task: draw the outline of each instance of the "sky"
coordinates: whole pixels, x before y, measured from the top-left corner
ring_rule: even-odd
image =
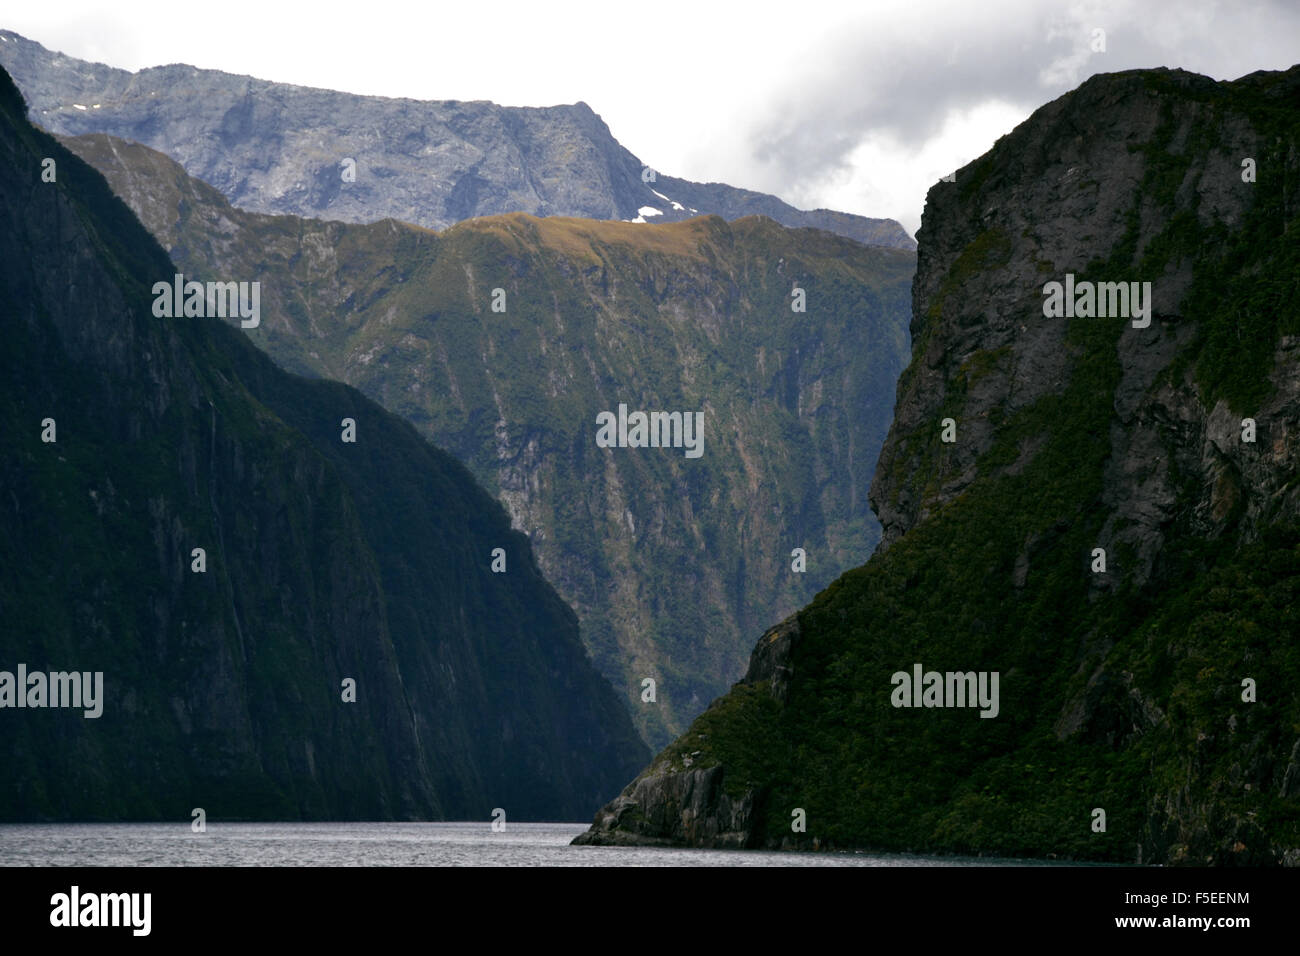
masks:
[[[606,122],[618,141],[662,174],[771,192],[800,208],[827,208],[898,220],[914,236],[930,185],[977,157],[1036,109],[1097,73],[1167,65],[1229,80],[1261,69],[1278,70],[1300,63],[1300,0],[965,0],[810,0],[737,3],[534,0],[528,3],[374,0],[285,5],[237,0],[190,6],[167,0],[58,0],[0,12],[0,25],[65,54],[131,70],[179,62],[272,80],[366,94],[431,99],[489,100],[514,107],[587,102]]]

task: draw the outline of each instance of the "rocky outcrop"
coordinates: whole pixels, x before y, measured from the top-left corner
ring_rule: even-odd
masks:
[[[625,792],[596,814],[591,830],[574,839],[574,845],[680,845],[717,848],[746,848],[750,846],[753,823],[753,793],[748,791],[738,799],[732,799],[723,789],[723,767],[672,772],[653,772],[638,778]]]
[[[793,672],[794,651],[799,638],[799,622],[797,616],[792,616],[780,624],[768,630],[754,647],[743,683],[756,686],[763,684],[774,699],[781,703],[785,702]]]
[[[742,849],[760,845],[763,833],[758,825],[764,794],[749,787],[732,794],[724,785],[725,769],[722,765],[692,766],[701,752],[686,753],[686,746],[674,746],[665,752],[595,816],[591,829],[573,840],[575,845],[684,845],[693,847]],[[755,647],[744,679],[740,683],[783,703],[791,676],[793,651],[799,637],[798,619],[792,617],[766,632]]]
[[[584,103],[543,108],[508,108],[484,101],[421,101],[364,96],[275,83],[182,65],[155,67],[134,73],[64,56],[9,31],[0,31],[0,59],[30,103],[32,120],[53,133],[68,135],[102,132],[162,150],[244,209],[363,223],[392,218],[438,230],[475,217],[513,212],[656,223],[675,222],[701,215],[717,215],[729,220],[762,214],[791,227],[816,227],[866,244],[915,249],[915,242],[897,222],[825,210],[801,211],[770,195],[716,183],[702,184],[655,174],[615,140],[605,123]]]

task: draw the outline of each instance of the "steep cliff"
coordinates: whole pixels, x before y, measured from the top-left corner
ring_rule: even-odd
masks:
[[[1222,83],[1180,71],[1152,70],[1098,76],[1038,112],[927,197],[913,290],[913,353],[870,495],[883,524],[882,546],[867,565],[845,575],[755,649],[749,674],[597,817],[584,842],[664,840],[702,845],[848,845],[1170,863],[1300,863],[1300,460],[1300,68]],[[1001,679],[991,707],[972,707],[948,672]],[[1117,286],[1106,290],[1107,315],[1087,303],[1086,283],[1122,283],[1139,298],[1123,311]],[[929,670],[944,678],[932,699]],[[1074,289],[1068,313],[1057,294]]]
[[[439,229],[476,217],[514,212],[661,224],[709,214],[729,219],[762,214],[789,226],[822,228],[866,244],[915,249],[915,242],[897,222],[826,210],[799,211],[776,197],[719,183],[700,184],[653,172],[617,142],[602,119],[585,103],[543,108],[510,108],[483,101],[423,101],[367,96],[281,84],[178,64],[130,72],[65,56],[9,31],[0,31],[0,62],[12,74],[31,106],[33,121],[51,132],[68,135],[101,132],[142,143],[169,155],[243,209],[365,223],[391,218]]]
[[[347,381],[418,426],[434,442],[452,452],[507,504],[515,526],[529,534],[543,571],[581,617],[584,639],[599,669],[622,691],[647,739],[661,747],[743,672],[751,636],[806,603],[841,571],[867,559],[880,534],[865,494],[888,424],[896,382],[906,358],[905,320],[914,256],[906,250],[870,248],[819,231],[786,229],[756,216],[729,224],[714,216],[660,227],[515,215],[474,220],[437,234],[391,221],[364,227],[239,211],[171,160],[142,146],[94,134],[65,142],[101,170],[186,273],[210,279],[263,278],[265,317],[249,335],[286,368]],[[677,448],[598,448],[596,417],[623,404],[631,411],[702,413],[705,441],[698,459]],[[642,699],[645,679],[656,681],[654,702]],[[795,571],[794,549],[804,549],[806,570]]]
[[[453,458],[427,444],[412,427],[344,385],[304,380],[280,371],[237,330],[214,318],[155,318],[152,285],[172,278],[175,266],[98,174],[25,120],[25,103],[0,71],[0,397],[0,668],[11,682],[16,671],[103,673],[98,717],[77,708],[15,707],[12,685],[0,689],[0,819],[188,819],[196,806],[215,819],[487,819],[498,805],[514,820],[585,817],[646,759],[621,703],[584,654],[574,615],[539,575],[525,537],[511,531],[506,513]],[[493,548],[506,551],[507,573],[490,572]],[[342,442],[344,418],[355,422],[356,442]],[[49,704],[48,690],[23,700]]]

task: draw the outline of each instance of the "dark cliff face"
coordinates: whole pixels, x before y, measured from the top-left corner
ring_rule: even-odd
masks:
[[[905,321],[913,259],[908,251],[867,247],[815,230],[789,230],[758,216],[727,224],[715,216],[659,227],[516,215],[469,221],[440,234],[393,222],[362,226],[245,213],[156,151],[96,134],[65,141],[101,172],[187,273],[213,278],[255,275],[264,279],[264,323],[248,334],[285,368],[347,381],[417,425],[433,442],[458,456],[506,504],[515,526],[530,535],[544,573],[581,616],[583,637],[599,669],[621,689],[648,741],[666,744],[743,672],[751,635],[808,602],[841,571],[867,559],[879,536],[865,496],[906,355]],[[622,404],[632,410],[702,411],[705,430],[701,457],[688,459],[681,449],[597,448],[595,417]],[[795,547],[806,552],[806,571],[793,571]],[[655,701],[642,699],[646,678],[657,681]],[[794,311],[796,286],[804,292],[806,311]],[[501,311],[493,311],[494,288],[502,290]]]
[[[823,210],[800,211],[772,196],[715,183],[701,184],[657,174],[651,182],[645,166],[614,139],[606,125],[585,103],[544,108],[509,108],[482,101],[421,101],[362,96],[275,83],[177,64],[132,73],[60,55],[12,32],[0,31],[0,62],[12,74],[32,108],[32,120],[51,132],[69,135],[100,132],[142,143],[174,157],[193,175],[214,186],[238,206],[259,212],[286,213],[358,223],[393,218],[438,230],[469,218],[510,212],[665,223],[708,214],[730,219],[762,214],[791,227],[818,227],[866,244],[915,249],[915,243],[897,222]]]
[[[1215,537],[1226,531],[1249,538],[1264,521],[1296,517],[1296,489],[1284,489],[1299,464],[1286,430],[1296,390],[1287,373],[1296,347],[1286,301],[1256,297],[1275,261],[1284,267],[1289,237],[1273,235],[1261,222],[1266,203],[1281,202],[1273,213],[1286,223],[1286,181],[1296,162],[1267,137],[1294,105],[1293,86],[1261,76],[1226,86],[1179,70],[1104,76],[1041,109],[948,184],[939,184],[929,192],[913,293],[913,362],[900,380],[898,408],[870,496],[883,525],[883,547],[960,495],[973,479],[1020,467],[976,468],[999,436],[998,423],[1063,391],[1079,361],[1069,322],[1043,318],[1043,284],[1069,274],[1152,281],[1153,315],[1149,329],[1114,319],[1116,374],[1105,497],[1108,539],[1136,549],[1136,574],[1147,577],[1179,512],[1188,509],[1194,517],[1176,530]],[[1228,483],[1242,499],[1243,521],[1228,528],[1221,501]],[[1256,449],[1236,449],[1245,415],[1261,423]],[[951,415],[959,424],[960,441],[944,446],[935,423]],[[1258,183],[1242,182],[1242,159],[1250,157],[1265,169]],[[1239,299],[1232,321],[1220,314],[1228,297]],[[1191,362],[1193,375],[1176,374]]]
[[[574,615],[539,575],[526,541],[462,466],[421,439],[414,429],[346,386],[297,378],[280,371],[237,331],[212,318],[154,318],[152,284],[174,275],[174,265],[97,173],[27,122],[17,88],[0,72],[0,319],[7,344],[0,358],[0,417],[7,424],[0,481],[0,671],[103,671],[102,716],[64,709],[0,709],[0,819],[187,819],[195,806],[217,819],[486,819],[501,806],[511,819],[572,819],[586,814],[644,761],[644,750],[620,703],[585,656]],[[491,550],[506,550],[507,573],[490,573]],[[355,419],[357,442],[341,442],[343,418]],[[192,571],[193,548],[206,550],[206,572]],[[42,182],[44,158],[54,159],[56,182]],[[41,441],[45,418],[55,419],[55,442]],[[343,701],[343,681],[355,680],[355,703]]]
[[[913,288],[913,353],[870,495],[884,527],[880,550],[756,647],[750,673],[596,818],[585,842],[666,841],[711,845],[833,845],[1169,863],[1300,863],[1300,547],[1300,286],[1300,68],[1222,83],[1178,71],[1154,70],[1099,76],[1042,109],[928,197]],[[997,716],[960,706],[910,707],[893,693],[919,662],[924,671],[1000,675]],[[1072,283],[1151,282],[1150,316],[1046,316],[1047,291],[1070,275]]]

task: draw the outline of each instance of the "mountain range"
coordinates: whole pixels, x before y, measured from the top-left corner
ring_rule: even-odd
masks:
[[[205,800],[232,816],[306,818],[484,817],[496,805],[523,819],[568,818],[608,799],[578,843],[893,850],[1157,864],[1300,864],[1300,191],[1300,67],[1223,82],[1167,68],[1098,75],[1038,111],[928,195],[916,248],[893,222],[794,210],[772,197],[663,177],[623,150],[585,104],[540,110],[348,96],[173,65],[131,73],[64,57],[5,31],[0,55],[28,96],[0,88],[0,198],[7,349],[0,412],[16,429],[0,463],[0,665],[104,671],[105,715],[5,711],[6,818],[180,817]],[[149,288],[177,272],[201,282],[259,282],[260,322],[149,315]],[[654,443],[636,440],[638,414],[666,426]]]
[[[424,101],[367,96],[281,84],[178,64],[131,72],[67,57],[10,31],[0,31],[0,60],[28,100],[32,119],[51,133],[73,135],[99,132],[147,145],[177,160],[190,174],[216,188],[236,206],[252,211],[365,223],[391,218],[437,230],[479,216],[510,213],[668,224],[706,214],[730,220],[760,214],[790,227],[818,227],[869,245],[915,249],[915,242],[897,222],[826,210],[801,211],[772,196],[719,183],[702,184],[658,173],[622,147],[586,103],[540,108],[505,107],[485,101]]]
[[[660,226],[515,214],[470,220],[439,233],[392,221],[361,226],[246,212],[158,152],[94,133],[63,141],[104,174],[186,274],[207,280],[261,279],[264,317],[247,335],[287,370],[348,382],[416,425],[433,443],[457,456],[508,507],[514,526],[528,534],[544,574],[580,615],[583,638],[597,666],[619,689],[647,741],[665,744],[744,672],[751,636],[808,602],[841,571],[867,560],[880,535],[865,495],[892,411],[893,391],[908,349],[905,325],[915,257],[909,250],[866,246],[819,230],[786,228],[762,216],[727,223],[716,215]],[[703,415],[701,457],[677,449],[597,447],[598,417],[620,409]]]

